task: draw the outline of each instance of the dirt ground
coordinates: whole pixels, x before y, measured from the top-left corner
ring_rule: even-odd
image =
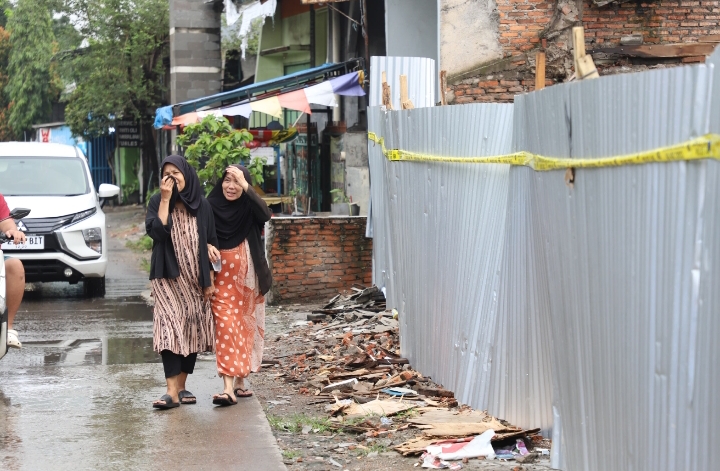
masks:
[[[418,457],[404,457],[391,448],[418,435],[416,430],[408,429],[374,438],[349,431],[336,431],[329,427],[328,414],[324,409],[329,403],[327,399],[319,401],[314,395],[300,394],[300,389],[307,385],[286,382],[282,374],[283,368],[292,362],[292,356],[323,346],[310,344],[302,333],[308,313],[320,305],[294,305],[276,307],[268,306],[266,313],[266,338],[264,358],[280,360],[280,365],[264,369],[250,378],[253,389],[263,406],[274,433],[283,452],[284,461],[289,470],[331,470],[382,471],[413,469],[418,461]],[[550,470],[549,457],[541,456],[535,463],[521,465],[513,461],[489,461],[474,459],[463,465],[463,469],[476,470]],[[393,419],[400,424],[401,419]]]

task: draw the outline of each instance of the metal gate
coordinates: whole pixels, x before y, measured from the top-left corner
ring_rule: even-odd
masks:
[[[87,142],[88,162],[91,172],[96,191],[101,183],[113,183],[113,173],[110,164],[110,160],[115,150],[115,138],[113,134],[109,136],[103,136],[91,139]]]

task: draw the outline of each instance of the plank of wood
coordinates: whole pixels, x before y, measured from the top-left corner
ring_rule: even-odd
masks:
[[[383,106],[385,106],[387,110],[393,110],[392,106],[391,91],[389,84],[387,82],[387,76],[385,71],[382,71],[381,75],[382,87],[382,102]]]
[[[430,424],[447,423],[478,423],[488,421],[500,424],[494,418],[481,411],[472,410],[474,411],[463,412],[451,411],[446,409],[428,408],[421,416],[409,419],[408,422],[415,424],[422,424],[426,425]]]
[[[352,404],[343,411],[347,418],[360,417],[372,415],[389,416],[396,414],[400,412],[415,408],[417,405],[412,403],[402,402],[395,400],[380,400],[376,399],[376,400],[363,404]]]
[[[409,98],[408,84],[408,80],[406,75],[400,75],[400,99],[401,109],[414,109],[414,105]]]
[[[574,68],[576,75],[579,80],[580,74],[578,73],[579,67],[579,59],[586,55],[585,49],[584,36],[584,28],[581,26],[572,27],[573,54],[574,64]]]
[[[443,106],[447,105],[446,93],[447,91],[447,70],[440,70],[440,93],[441,105]]]
[[[599,48],[589,51],[590,54],[604,53],[605,54],[618,54],[632,57],[647,58],[677,58],[710,55],[714,50],[717,44],[709,43],[686,43],[684,44],[646,45],[632,45],[619,47]]]
[[[462,423],[440,423],[436,424],[420,425],[423,429],[423,434],[430,437],[451,436],[458,436],[479,435],[489,430],[493,430],[498,433],[509,432],[513,432],[516,430],[509,429],[496,421],[494,422]]]
[[[545,88],[545,73],[546,57],[544,52],[536,52],[536,65],[535,86],[535,90],[540,90]]]

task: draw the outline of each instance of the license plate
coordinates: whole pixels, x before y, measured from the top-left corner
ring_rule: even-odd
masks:
[[[0,247],[3,251],[22,250],[40,250],[44,249],[44,236],[38,236],[28,235],[24,244],[15,245],[14,242],[9,242],[3,243]]]

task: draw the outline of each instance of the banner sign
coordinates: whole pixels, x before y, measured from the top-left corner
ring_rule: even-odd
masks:
[[[131,120],[122,120],[117,122],[116,130],[118,141],[118,147],[141,147],[142,143],[140,127],[139,123],[137,123]]]

